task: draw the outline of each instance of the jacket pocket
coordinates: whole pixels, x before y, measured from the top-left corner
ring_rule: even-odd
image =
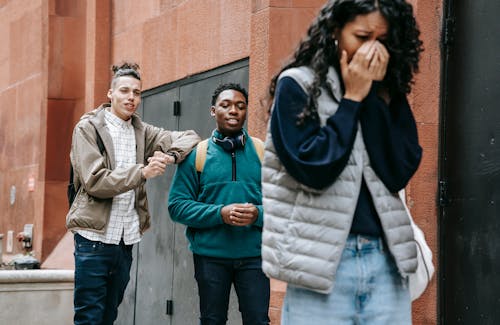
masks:
[[[71,207],[67,217],[67,229],[82,229],[103,230],[106,226],[110,213],[112,203],[112,199],[99,199],[91,196],[84,191],[80,191]]]

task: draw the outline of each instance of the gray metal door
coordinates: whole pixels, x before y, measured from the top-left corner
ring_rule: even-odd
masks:
[[[485,0],[463,1],[448,0],[445,7],[443,79],[443,98],[441,127],[440,192],[441,219],[440,224],[440,320],[442,324],[500,324],[500,281],[497,274],[500,269],[500,211],[497,207],[500,202],[500,152],[496,137],[500,131],[500,111],[498,107],[500,88],[500,25],[498,16],[500,12],[500,1]]]
[[[148,181],[147,187],[149,206],[152,217],[152,227],[144,236],[141,242],[134,248],[134,264],[131,273],[131,280],[124,297],[116,324],[123,325],[133,324],[137,325],[162,324],[176,325],[197,324],[199,315],[197,287],[194,278],[193,262],[184,233],[185,226],[171,222],[167,208],[167,202],[170,185],[175,169],[170,167],[164,176]],[[139,112],[145,122],[171,130],[180,130],[193,129],[199,133],[202,138],[207,138],[215,127],[215,121],[209,115],[212,91],[222,82],[237,82],[248,88],[248,60],[244,60],[145,92]],[[232,290],[228,324],[241,324],[241,318],[238,309],[237,298]]]

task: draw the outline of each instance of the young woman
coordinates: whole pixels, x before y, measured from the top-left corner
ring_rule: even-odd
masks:
[[[416,124],[406,97],[410,91],[413,75],[417,70],[422,45],[411,5],[403,0],[330,0],[322,9],[295,53],[293,60],[280,71],[272,81],[270,91],[273,101],[263,166],[263,203],[265,212],[262,249],[263,269],[268,276],[286,281],[288,285],[282,313],[282,324],[411,324],[411,303],[407,276],[417,268],[416,249],[409,217],[398,195],[416,171],[421,159],[422,150],[418,143]]]

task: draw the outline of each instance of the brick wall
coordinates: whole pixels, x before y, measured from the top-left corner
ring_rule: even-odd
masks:
[[[0,31],[5,45],[0,51],[0,161],[0,234],[12,229],[19,233],[25,223],[35,223],[35,250],[42,259],[49,254],[65,233],[64,220],[67,209],[65,193],[68,170],[68,154],[72,127],[80,115],[106,100],[110,64],[123,60],[134,60],[141,64],[145,90],[245,58],[250,57],[250,97],[249,128],[253,134],[264,137],[267,117],[267,89],[270,79],[291,54],[325,0],[140,0],[36,0],[28,1],[0,0]],[[422,164],[407,190],[411,210],[417,223],[423,228],[437,257],[437,209],[435,197],[437,179],[440,79],[440,52],[439,47],[442,4],[437,0],[413,0],[425,47],[421,62],[421,70],[410,98],[417,121],[424,154]],[[435,324],[437,317],[437,287],[436,280],[421,299],[414,304],[414,324]],[[272,309],[273,324],[278,324],[280,306],[285,288],[283,283],[273,282]],[[12,186],[16,187],[16,202],[10,205],[9,194]],[[29,178],[35,179],[34,192],[28,189]]]

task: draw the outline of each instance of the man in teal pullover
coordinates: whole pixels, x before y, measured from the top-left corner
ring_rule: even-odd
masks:
[[[202,325],[215,324],[226,324],[230,290],[233,283],[238,297],[239,307],[245,325],[269,324],[268,312],[270,291],[269,280],[261,270],[261,234],[263,223],[261,183],[261,164],[256,149],[259,139],[251,138],[243,127],[246,118],[248,97],[246,90],[237,84],[222,84],[214,91],[210,113],[215,118],[217,127],[207,141],[207,146],[193,151],[178,167],[171,186],[168,208],[172,219],[187,226],[186,233],[194,259],[195,278],[197,282],[200,301],[200,321]],[[199,167],[200,157],[206,155],[202,171]],[[200,155],[197,163],[196,155]]]

